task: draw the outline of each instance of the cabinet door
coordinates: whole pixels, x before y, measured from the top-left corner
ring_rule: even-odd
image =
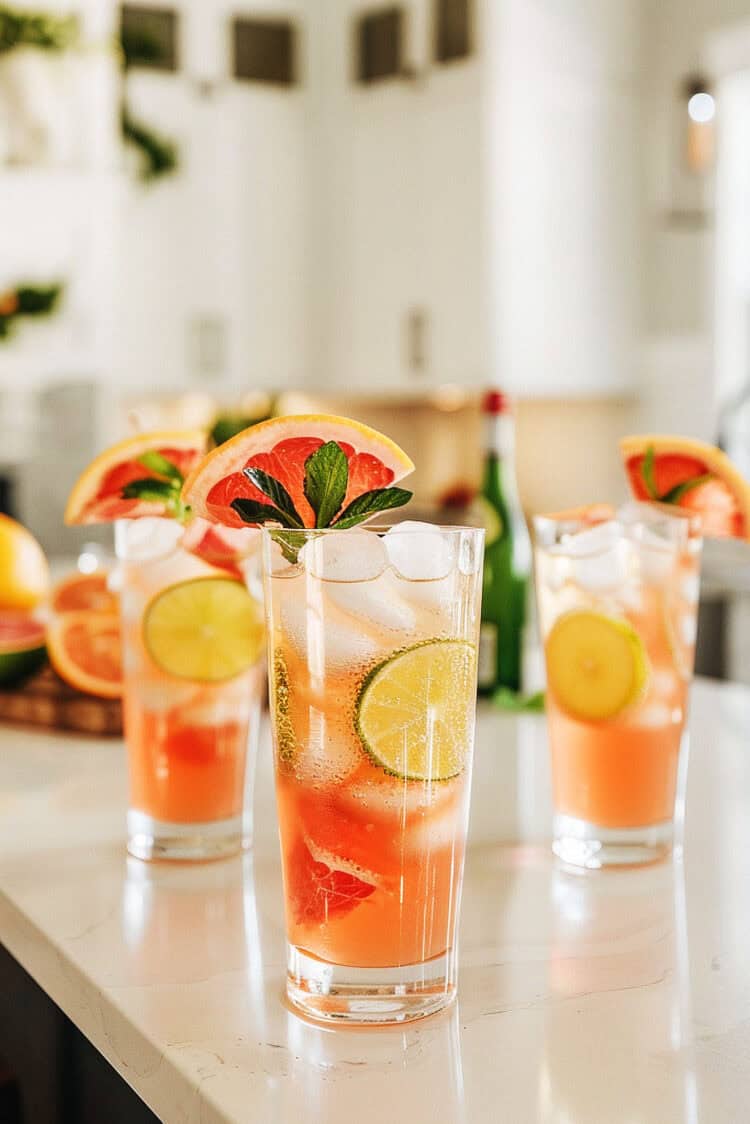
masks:
[[[639,222],[638,91],[638,5],[632,0],[576,0],[562,5],[553,0],[507,0],[485,4],[487,46],[485,135],[488,154],[486,192],[489,221],[492,338],[495,369],[504,382],[528,393],[618,392],[634,385],[638,316]]]

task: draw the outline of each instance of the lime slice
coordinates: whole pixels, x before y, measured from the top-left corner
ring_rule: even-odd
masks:
[[[546,654],[548,685],[558,704],[572,716],[588,721],[601,721],[614,718],[641,698],[647,685],[649,670],[648,658],[641,638],[628,621],[587,610],[575,610],[561,616],[555,623],[547,639]]]
[[[260,608],[241,583],[229,578],[204,577],[187,581],[170,586],[154,597],[145,610],[143,625],[144,642],[150,656],[160,669],[175,677],[201,682],[219,682],[233,678],[250,667],[260,655],[263,639],[263,627]]]
[[[364,747],[374,761],[388,772],[400,778],[420,780],[447,780],[463,771],[473,740],[476,691],[476,650],[470,643],[457,640],[437,639],[400,651],[377,666],[365,677],[356,702],[355,725]]]

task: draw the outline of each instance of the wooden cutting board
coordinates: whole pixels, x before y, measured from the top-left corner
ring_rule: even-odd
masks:
[[[121,736],[123,728],[121,700],[102,699],[79,692],[62,681],[48,665],[14,688],[0,689],[0,723],[22,724],[48,729],[57,729],[101,736]]]

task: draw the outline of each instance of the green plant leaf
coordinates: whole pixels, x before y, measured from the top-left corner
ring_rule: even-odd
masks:
[[[641,474],[649,497],[654,500],[660,499],[656,485],[654,473],[655,455],[655,451],[654,446],[650,445],[647,449],[641,467]]]
[[[316,527],[323,528],[330,526],[334,518],[341,508],[345,498],[348,482],[348,460],[340,445],[335,441],[329,441],[320,447],[305,460],[304,493],[316,516]]]
[[[292,527],[303,527],[304,523],[296,510],[292,499],[284,486],[272,476],[261,469],[254,467],[243,468],[243,473],[255,487],[271,500],[273,505],[285,515],[284,525]]]
[[[492,698],[493,704],[509,713],[536,713],[543,712],[545,707],[545,695],[543,691],[528,696],[520,695],[502,686],[495,693]]]
[[[164,505],[165,511],[180,522],[185,522],[190,512],[190,507],[183,502],[180,492],[180,482],[174,479],[166,480],[150,477],[132,481],[123,487],[120,494],[124,499],[137,499],[146,502],[160,503]]]
[[[687,480],[675,486],[659,498],[662,503],[671,504],[677,504],[682,497],[694,489],[715,478],[712,473],[705,473]]]
[[[286,528],[294,528],[298,525],[291,522],[286,514],[276,506],[245,498],[237,498],[231,502],[232,509],[237,512],[246,523],[257,525],[262,525],[269,522],[279,523]]]
[[[173,480],[181,485],[184,481],[184,477],[176,465],[161,454],[154,450],[150,450],[138,457],[138,462],[144,467],[170,480]]]
[[[338,529],[350,528],[379,512],[399,507],[409,502],[412,497],[413,493],[397,487],[382,488],[363,493],[348,505],[333,525]]]
[[[122,488],[121,494],[124,499],[141,499],[153,502],[166,502],[179,494],[179,490],[173,481],[164,480],[151,477],[134,480],[130,482]]]
[[[293,530],[273,530],[269,532],[272,539],[279,544],[283,555],[286,560],[292,564],[296,564],[298,561],[299,553],[307,540],[307,537],[303,531]]]

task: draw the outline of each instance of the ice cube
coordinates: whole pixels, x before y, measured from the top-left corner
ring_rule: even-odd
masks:
[[[621,526],[616,522],[607,522],[566,537],[564,542],[550,549],[549,554],[567,558],[569,562],[569,578],[584,590],[595,594],[614,589],[624,584],[628,576],[629,545],[623,536]]]
[[[383,538],[390,563],[402,577],[412,581],[426,581],[444,578],[450,574],[455,562],[455,551],[454,536],[442,533],[441,529],[431,524],[414,521],[405,521],[391,528]]]
[[[415,627],[416,615],[413,607],[400,592],[408,593],[393,573],[384,573],[375,580],[363,582],[322,582],[321,589],[326,600],[333,603],[347,615],[346,627],[356,630],[368,627],[390,631],[411,631]],[[410,590],[415,583],[410,583]]]
[[[678,625],[680,639],[684,645],[691,647],[696,643],[697,635],[697,615],[693,612],[688,612],[680,615]]]
[[[304,573],[290,579],[276,579],[280,588],[273,591],[274,602],[279,604],[280,622],[283,630],[299,653],[307,659],[313,675],[323,676],[331,669],[368,663],[380,654],[380,649],[375,639],[354,619],[323,599],[322,583],[307,578]]]
[[[328,785],[341,784],[362,765],[363,751],[354,730],[332,723],[323,712],[315,711],[310,714],[309,731],[305,744],[294,763],[295,775],[306,783],[313,785]]]
[[[691,572],[686,574],[682,580],[680,588],[681,594],[685,601],[691,605],[697,605],[699,600],[700,588],[700,577],[698,572]]]
[[[176,550],[185,531],[179,521],[156,517],[145,517],[140,519],[118,520],[115,525],[115,547],[118,558],[127,561],[148,561],[167,556]]]
[[[653,702],[641,708],[634,719],[634,724],[641,728],[660,729],[679,723],[682,716],[680,707],[671,707],[667,704],[662,702]]]
[[[383,542],[377,534],[361,530],[353,529],[345,531],[324,534],[307,542],[300,553],[300,558],[308,572],[319,578],[331,582],[361,582],[375,579],[385,570],[388,560]]]
[[[647,526],[640,526],[637,530],[637,535],[634,539],[642,573],[644,580],[654,584],[664,584],[669,578],[674,570],[678,554],[677,544]]]

